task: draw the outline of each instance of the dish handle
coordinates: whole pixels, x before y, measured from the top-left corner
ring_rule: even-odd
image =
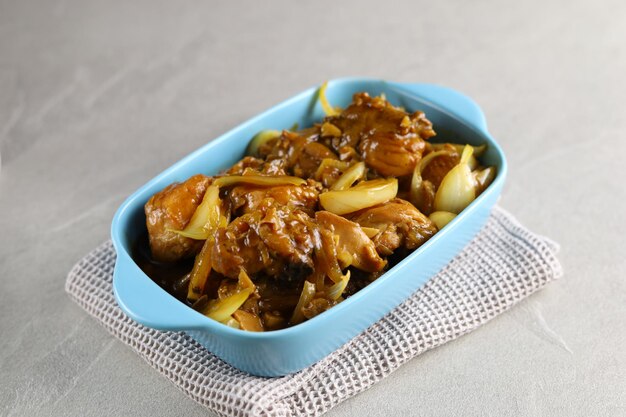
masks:
[[[450,88],[432,84],[420,83],[393,83],[399,88],[407,90],[425,100],[441,108],[445,112],[447,108],[456,116],[463,121],[471,125],[487,134],[487,125],[485,116],[479,105],[467,96],[457,91]]]
[[[118,304],[124,313],[137,322],[146,326],[160,330],[187,330],[203,328],[204,316],[180,302],[173,303],[169,300],[172,296],[147,277],[126,253],[119,251],[115,266],[113,280],[114,295]]]

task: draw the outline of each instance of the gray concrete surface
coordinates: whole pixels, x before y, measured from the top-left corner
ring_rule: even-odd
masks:
[[[434,82],[465,91],[484,107],[492,134],[501,141],[510,161],[510,176],[501,203],[532,229],[561,242],[565,277],[479,330],[410,362],[378,385],[332,410],[328,415],[513,416],[626,416],[626,185],[626,5],[623,1],[413,2],[268,2],[40,1],[0,1],[0,275],[0,416],[202,416],[208,412],[192,401],[97,324],[67,298],[62,287],[67,272],[84,253],[107,238],[111,217],[126,195],[189,152],[255,114],[307,87],[338,76],[363,75],[402,81]]]

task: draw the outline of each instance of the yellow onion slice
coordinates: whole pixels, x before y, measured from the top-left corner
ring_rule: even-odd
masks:
[[[305,317],[302,311],[305,306],[312,300],[316,292],[316,288],[315,284],[305,280],[301,294],[290,321],[291,324],[297,324],[303,321]]]
[[[341,113],[341,109],[337,108],[333,108],[328,101],[326,95],[326,91],[328,83],[326,80],[322,85],[319,90],[319,100],[321,105],[324,112],[327,116],[335,116]]]
[[[343,172],[351,166],[348,162],[344,162],[339,160],[328,158],[324,158],[318,167],[313,177],[319,181],[323,181],[323,177],[325,173],[333,172],[335,169],[341,172]]]
[[[424,194],[422,189],[424,185],[422,178],[422,173],[429,163],[438,156],[448,155],[449,153],[444,150],[437,150],[439,151],[431,152],[422,158],[415,168],[412,176],[410,188],[410,199],[412,204],[419,208],[425,206],[423,199]]]
[[[466,145],[462,144],[450,143],[438,143],[434,144],[431,144],[433,149],[436,151],[444,149],[444,145],[452,145],[460,155],[463,151],[465,146],[472,146],[473,150],[473,154],[470,159],[468,163],[471,169],[474,170],[479,164],[477,158],[481,157],[487,149],[487,145],[486,143],[482,145],[478,146]]]
[[[232,317],[239,323],[239,328],[249,331],[263,331],[263,325],[260,319],[257,315],[244,310],[239,309],[234,313]]]
[[[277,130],[271,130],[263,130],[256,134],[250,141],[246,150],[246,155],[258,156],[258,151],[261,146],[270,141],[280,136],[281,132]]]
[[[222,217],[221,208],[221,201],[219,197],[219,188],[214,183],[207,188],[201,203],[196,209],[189,222],[183,230],[179,230],[167,229],[188,238],[199,240],[205,240],[212,236],[219,225]]]
[[[436,225],[439,230],[441,229],[456,217],[457,214],[445,211],[435,211],[428,216],[431,221]]]
[[[336,181],[331,187],[331,190],[335,191],[348,189],[350,187],[357,181],[365,176],[366,171],[366,167],[364,162],[358,162],[346,170]]]
[[[250,288],[254,291],[256,287],[252,280],[251,279],[243,268],[241,268],[238,277],[238,288],[241,289],[246,289]]]
[[[452,168],[443,179],[435,195],[434,206],[434,211],[446,211],[458,214],[474,200],[476,195],[475,190],[475,181],[468,163],[473,153],[473,148],[467,145],[463,150],[459,164]]]
[[[340,298],[348,283],[350,278],[350,271],[348,271],[339,282],[336,283],[329,287],[327,293],[329,298],[333,300],[337,300]]]
[[[233,175],[231,176],[226,176],[215,179],[213,184],[219,187],[226,187],[238,184],[248,184],[260,186],[302,185],[307,183],[304,179],[292,176],[273,176],[251,175]]]
[[[338,282],[342,279],[343,275],[339,262],[337,251],[337,246],[338,242],[337,236],[328,231],[322,230],[319,235],[320,241],[319,246],[315,248],[316,268],[319,272],[322,272],[325,276],[318,276],[319,280],[319,286],[322,287],[326,275],[334,282]]]
[[[199,299],[204,292],[207,280],[212,268],[210,255],[213,244],[213,239],[211,238],[206,240],[200,252],[196,256],[192,270],[190,274],[190,279],[188,288],[187,299],[191,301],[195,301]]]
[[[336,214],[341,215],[353,212],[385,202],[392,199],[397,195],[398,187],[398,182],[396,178],[379,179],[368,181],[364,181],[349,189],[337,191],[330,191],[320,194],[320,203],[324,209]]]
[[[243,305],[250,295],[254,292],[254,288],[248,287],[249,288],[244,288],[237,292],[221,300],[218,299],[210,301],[205,309],[201,312],[208,317],[217,321],[223,322],[229,320],[230,316],[238,310]]]
[[[322,137],[341,137],[342,133],[342,131],[336,126],[328,122],[324,122],[321,126],[320,129],[320,133]]]
[[[361,226],[361,228],[366,235],[370,238],[372,238],[381,232],[380,231],[380,230],[376,228]]]

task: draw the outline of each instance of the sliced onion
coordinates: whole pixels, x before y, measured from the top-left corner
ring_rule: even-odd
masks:
[[[361,226],[361,228],[366,235],[370,238],[372,238],[377,235],[380,231],[379,229],[370,227]]]
[[[336,214],[341,215],[353,212],[385,202],[392,199],[397,195],[398,187],[398,182],[395,177],[390,179],[379,179],[368,181],[364,181],[346,190],[336,191],[330,191],[320,194],[320,203],[324,209]]]
[[[301,178],[292,176],[272,176],[250,175],[233,175],[231,176],[226,176],[215,179],[213,184],[219,187],[226,187],[241,183],[262,186],[301,185],[306,184],[305,180]]]
[[[329,287],[327,292],[329,299],[336,300],[340,298],[348,283],[350,278],[350,271],[348,271],[339,282],[336,283]]]
[[[302,312],[302,310],[313,298],[315,294],[316,290],[315,284],[308,281],[305,281],[299,300],[295,308],[292,316],[290,320],[290,324],[297,324],[303,321],[305,317]]]
[[[474,200],[476,195],[475,190],[475,181],[468,163],[473,153],[473,148],[468,145],[463,150],[459,164],[452,168],[443,179],[435,195],[434,207],[435,211],[446,211],[458,214]]]
[[[204,315],[217,321],[223,322],[229,319],[231,315],[241,307],[253,292],[254,288],[245,288],[221,300],[218,299],[210,301],[206,308],[202,312]]]
[[[203,295],[207,280],[210,274],[212,268],[211,259],[211,250],[213,247],[213,239],[211,238],[206,240],[200,252],[196,256],[192,270],[190,273],[190,277],[187,295],[187,299],[191,301],[196,301]]]
[[[327,116],[335,116],[340,114],[341,110],[337,108],[333,108],[328,101],[326,95],[326,91],[328,82],[326,80],[322,85],[319,90],[319,100],[321,105],[324,112]]]
[[[481,157],[487,149],[487,145],[486,143],[479,146],[475,146],[463,144],[451,143],[433,143],[431,145],[434,150],[439,150],[443,149],[445,145],[450,145],[454,147],[459,154],[461,154],[466,146],[471,146],[473,149],[473,157]]]
[[[449,152],[442,150],[437,150],[439,151],[432,152],[423,157],[415,168],[412,177],[410,189],[410,199],[414,206],[419,208],[425,206],[423,199],[424,194],[422,189],[424,185],[422,178],[422,173],[429,163],[438,156],[449,155]]]
[[[331,187],[331,190],[335,191],[348,189],[350,187],[357,181],[365,176],[366,171],[366,167],[364,162],[358,162],[346,170],[336,181]]]
[[[450,143],[438,143],[436,144],[432,144],[432,148],[437,151],[443,149],[445,145],[450,145],[454,147],[459,154],[461,154],[466,146],[472,146],[473,150],[473,154],[470,159],[468,163],[472,170],[479,166],[477,158],[481,157],[487,149],[487,145],[486,143],[479,146],[466,145],[462,144]]]
[[[256,287],[255,285],[246,272],[242,267],[238,276],[238,288],[242,289],[246,289],[251,288],[253,292],[254,291]]]
[[[207,188],[201,203],[196,209],[189,222],[183,230],[179,230],[167,229],[186,237],[199,240],[205,240],[212,236],[220,223],[221,209],[221,201],[219,197],[219,189],[214,183]]]
[[[316,268],[324,274],[324,276],[318,276],[320,286],[324,284],[325,276],[328,276],[333,282],[339,282],[343,276],[341,268],[338,260],[336,236],[326,230],[322,230],[320,233],[320,246],[315,248]]]
[[[342,131],[336,126],[328,122],[324,122],[321,126],[320,129],[320,133],[322,137],[341,137],[342,133]]]
[[[232,317],[230,317],[225,321],[222,323],[230,327],[232,327],[236,329],[240,329],[241,327],[239,321]]]
[[[435,211],[428,216],[429,218],[437,227],[440,230],[457,216],[457,214],[445,211]]]
[[[253,137],[250,142],[246,150],[246,155],[258,156],[258,152],[260,147],[266,143],[280,136],[281,132],[277,130],[262,130]]]
[[[324,158],[318,167],[313,177],[320,182],[322,180],[322,176],[327,168],[331,167],[336,169],[340,171],[346,171],[350,166],[348,162],[344,162],[339,160],[328,158]]]
[[[233,318],[239,322],[239,328],[249,331],[264,331],[262,323],[260,319],[257,315],[244,310],[239,309],[233,314]]]

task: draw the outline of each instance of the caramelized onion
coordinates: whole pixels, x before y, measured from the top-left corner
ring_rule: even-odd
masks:
[[[342,278],[339,282],[338,282],[329,287],[327,293],[329,298],[333,300],[337,300],[340,298],[348,283],[350,278],[350,270]]]
[[[213,243],[213,238],[206,240],[200,252],[196,256],[190,276],[187,295],[187,299],[191,301],[196,301],[204,292],[207,280],[211,271],[211,255],[210,255]]]
[[[226,176],[218,178],[212,183],[219,187],[226,187],[238,184],[248,184],[260,186],[300,185],[307,184],[305,180],[299,177],[291,176],[281,176],[245,175],[234,175],[230,176]]]
[[[183,230],[170,230],[185,237],[199,240],[206,240],[209,236],[213,235],[220,222],[221,210],[221,201],[219,197],[219,188],[214,184],[207,188],[201,203],[196,209],[189,222]]]
[[[315,284],[308,281],[305,281],[299,300],[295,308],[292,316],[290,320],[290,324],[297,324],[303,321],[305,317],[302,312],[303,308],[312,300],[315,294],[316,290]]]
[[[487,149],[487,145],[486,143],[479,146],[466,145],[462,144],[452,143],[439,143],[435,144],[431,144],[432,148],[436,151],[444,149],[444,146],[449,145],[453,146],[460,155],[466,146],[471,146],[473,149],[473,154],[470,158],[468,162],[469,166],[473,171],[479,164],[477,158],[481,157]]]
[[[410,199],[413,204],[420,209],[423,209],[427,205],[424,199],[425,193],[424,191],[425,185],[422,179],[422,173],[429,163],[435,158],[439,156],[448,155],[449,153],[444,150],[439,150],[428,154],[422,158],[415,168],[412,176],[410,188]]]
[[[255,289],[252,288],[245,288],[223,299],[210,301],[207,306],[202,312],[204,315],[217,321],[223,322],[229,320],[230,316],[238,310],[245,302]]]
[[[429,219],[436,225],[439,230],[441,229],[456,217],[455,213],[444,211],[437,211],[429,214]]]
[[[261,146],[270,141],[280,136],[281,132],[277,130],[262,130],[253,137],[250,141],[248,146],[246,150],[246,155],[258,156],[258,151]]]
[[[350,187],[357,181],[365,176],[366,171],[366,167],[364,162],[358,162],[346,170],[337,180],[331,187],[331,190],[336,191],[348,189]]]
[[[435,196],[434,207],[435,211],[446,211],[458,214],[474,200],[476,195],[475,188],[475,181],[468,163],[473,153],[473,148],[468,145],[464,149],[459,164],[454,167],[447,173],[437,191]]]
[[[335,116],[341,113],[341,109],[333,108],[328,101],[326,95],[326,91],[328,82],[327,81],[322,84],[319,90],[319,100],[321,105],[324,112],[327,116]]]
[[[335,214],[341,215],[353,212],[382,203],[395,198],[398,190],[398,181],[395,177],[390,179],[379,179],[368,181],[364,181],[346,190],[336,191],[330,191],[320,194],[320,203],[323,208]]]

